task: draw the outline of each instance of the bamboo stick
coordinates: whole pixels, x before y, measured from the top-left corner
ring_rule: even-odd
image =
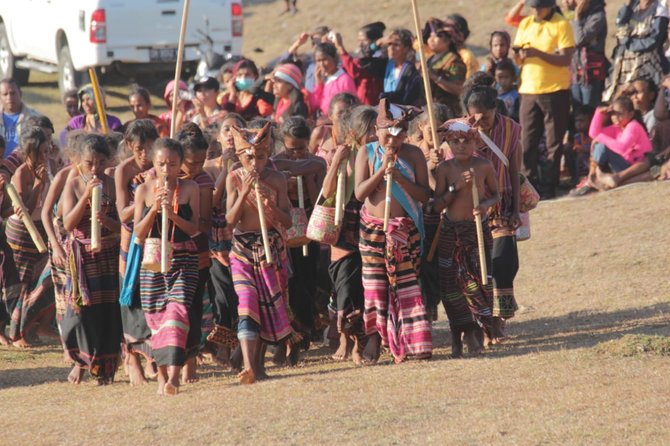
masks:
[[[476,215],[475,220],[477,235],[479,256],[479,260],[481,269],[482,285],[488,285],[488,277],[485,247],[485,243],[482,224],[482,215]],[[472,184],[473,206],[474,210],[479,207],[479,198],[474,169],[470,169],[472,176]]]
[[[93,252],[99,252],[101,248],[101,225],[98,219],[101,208],[102,184],[93,188],[92,192],[91,201],[91,248]]]
[[[301,176],[297,176],[296,178],[297,182],[298,194],[299,208],[304,210],[305,209],[304,198],[304,192],[303,177]],[[303,244],[302,249],[302,253],[305,258],[308,254],[308,246]]]
[[[189,11],[190,5],[190,0],[184,0],[178,45],[177,54],[177,58],[175,70],[174,87],[172,94],[172,107],[171,114],[170,137],[174,138],[176,131],[176,124],[177,106],[179,94],[179,83],[181,75],[184,54],[185,36]]]
[[[337,185],[336,189],[335,220],[335,225],[340,226],[343,219],[345,205],[344,200],[346,192],[346,171],[347,161],[343,161],[338,168]]]
[[[106,112],[104,107],[103,98],[99,83],[95,69],[91,67],[89,70],[89,77],[90,77],[95,99],[98,116],[100,121],[102,134],[108,134],[109,130]]]
[[[168,234],[169,229],[168,208],[169,204],[164,202],[162,206],[161,227],[161,273],[166,274],[169,270],[168,245],[169,241]],[[164,181],[164,186],[167,192],[168,186],[168,182],[167,177]]]
[[[38,249],[39,253],[43,253],[47,252],[47,248],[43,239],[39,233],[32,219],[19,194],[11,183],[5,183],[5,187],[14,208],[21,208],[22,212],[22,221],[29,233],[33,242]]]
[[[385,175],[386,184],[385,207],[383,228],[383,232],[387,232],[390,218],[392,199],[392,181],[393,183],[392,175],[389,174]],[[394,164],[391,160],[388,164],[388,167],[393,167]]]
[[[265,215],[264,208],[260,191],[259,183],[256,181],[255,188],[255,192],[260,224],[261,228],[262,238],[266,259],[267,263],[270,264],[274,263],[269,241],[269,237]]]
[[[433,107],[433,101],[427,64],[423,43],[420,39],[421,33],[419,14],[417,0],[411,0],[414,21],[416,36],[418,40],[418,45],[421,69],[424,87],[424,91],[433,141],[433,150],[438,153],[440,144],[437,137],[437,127]]]

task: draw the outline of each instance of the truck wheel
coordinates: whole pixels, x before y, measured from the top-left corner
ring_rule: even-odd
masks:
[[[14,78],[19,85],[25,85],[28,81],[30,71],[25,69],[15,68],[15,62],[16,60],[10,49],[9,41],[4,23],[0,23],[0,78]]]
[[[69,48],[66,44],[60,49],[58,63],[58,83],[61,93],[63,94],[69,90],[77,89],[83,84],[83,73],[75,70],[74,66],[71,59]]]

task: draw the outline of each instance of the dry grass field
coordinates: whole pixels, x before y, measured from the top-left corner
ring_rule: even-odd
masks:
[[[435,359],[393,366],[387,354],[380,365],[366,369],[332,361],[326,348],[313,348],[297,368],[269,368],[272,379],[251,387],[240,387],[230,373],[211,365],[201,369],[201,382],[184,386],[176,399],[155,396],[155,383],[134,389],[120,370],[114,385],[98,389],[90,380],[76,387],[67,383],[68,367],[57,344],[26,351],[0,346],[0,444],[420,444],[667,444],[670,440],[667,412],[670,408],[670,279],[668,275],[668,237],[663,216],[670,212],[670,183],[640,185],[580,199],[542,203],[532,214],[533,239],[520,244],[521,269],[515,285],[521,311],[510,323],[510,341],[486,352],[481,358],[449,360],[449,335],[444,313],[435,327]],[[278,17],[282,2],[255,1],[246,7],[245,50],[261,47],[266,51],[253,57],[263,63],[289,45],[294,35],[319,23],[330,23],[352,43],[358,26],[381,17],[391,27],[412,25],[408,0],[326,2],[315,0],[301,0],[299,15]],[[422,18],[458,10],[472,20],[472,47],[486,47],[489,31],[502,27],[501,16],[513,1],[422,1]],[[65,124],[53,76],[33,75],[31,84],[23,90],[25,101],[52,117],[59,129]],[[123,119],[130,118],[125,99],[126,86],[108,88],[109,109]],[[610,18],[618,6],[610,2]]]
[[[487,351],[481,358],[449,360],[448,334],[444,314],[436,325],[435,358],[428,362],[412,362],[395,366],[386,354],[382,364],[368,369],[331,361],[326,347],[311,350],[298,368],[269,368],[272,379],[251,387],[240,387],[231,374],[211,365],[203,368],[201,382],[184,386],[178,398],[155,397],[155,384],[133,389],[120,371],[114,385],[99,389],[90,381],[74,387],[65,381],[69,370],[56,344],[26,351],[0,347],[0,409],[4,441],[14,444],[81,444],[85,443],[172,444],[447,444],[665,444],[670,438],[666,412],[670,406],[669,358],[670,312],[667,241],[661,216],[670,211],[670,183],[641,185],[577,200],[566,199],[540,205],[532,217],[533,239],[520,244],[521,270],[515,286],[522,309],[510,325],[510,342]]]

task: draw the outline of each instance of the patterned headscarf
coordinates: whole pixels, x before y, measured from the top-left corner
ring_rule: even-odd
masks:
[[[241,128],[235,125],[231,129],[234,138],[236,154],[240,156],[244,154],[251,154],[254,150],[266,151],[270,151],[271,136],[271,122],[267,122],[263,128],[259,129],[253,129]]]
[[[406,131],[408,128],[410,120],[413,120],[421,111],[413,107],[394,104],[388,102],[386,98],[380,100],[378,108],[378,116],[376,122],[377,127],[383,129],[388,129],[393,136],[397,136],[402,131]]]

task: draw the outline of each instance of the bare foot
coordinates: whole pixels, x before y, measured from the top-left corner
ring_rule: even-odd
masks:
[[[275,350],[272,361],[275,365],[279,366],[283,366],[286,364],[287,352],[287,347],[285,341],[275,346]]]
[[[83,377],[84,371],[79,365],[75,365],[72,369],[68,376],[68,381],[72,384],[79,384],[81,381]]]
[[[363,365],[373,365],[377,363],[379,359],[381,352],[381,338],[379,334],[374,334],[369,336],[364,350],[362,354]]]
[[[144,376],[148,379],[155,379],[158,373],[156,362],[152,360],[147,360],[147,361],[144,367]],[[139,360],[139,355],[138,357],[138,362]]]
[[[142,385],[147,384],[147,380],[145,377],[143,370],[141,366],[140,360],[138,355],[131,352],[129,352],[127,356],[127,367],[130,384],[132,386]]]
[[[339,339],[339,346],[337,350],[331,357],[333,359],[337,361],[342,361],[348,359],[348,351],[349,339],[346,333],[342,332]]]
[[[464,336],[464,340],[468,348],[468,353],[472,356],[479,356],[482,352],[482,346],[477,338],[476,329],[470,329],[465,331]]]
[[[197,364],[196,357],[188,358],[182,370],[182,380],[186,383],[194,383],[199,381],[199,378],[197,374]]]
[[[32,348],[36,346],[32,343],[30,343],[24,338],[20,338],[12,343],[13,346],[19,348],[25,349],[28,348]]]
[[[174,396],[178,394],[180,389],[172,384],[172,383],[168,382],[164,385],[163,391],[163,395],[170,396]]]
[[[250,384],[254,384],[256,382],[256,378],[254,372],[250,369],[246,369],[242,371],[241,371],[237,376],[240,382],[240,384],[246,385]]]
[[[351,341],[353,345],[351,352],[352,361],[357,365],[359,366],[363,364],[363,359],[361,355],[360,346],[358,338],[358,336],[354,335],[352,336],[351,337]]]

